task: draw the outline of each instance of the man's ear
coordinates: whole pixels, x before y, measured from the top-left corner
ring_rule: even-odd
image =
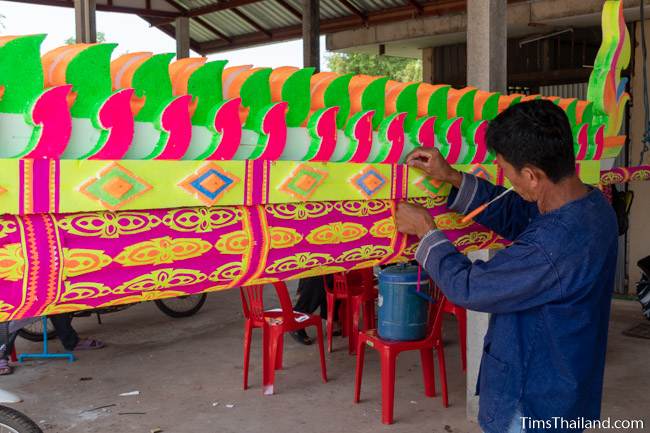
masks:
[[[536,167],[532,166],[526,166],[521,170],[523,175],[529,182],[529,183],[533,188],[540,184],[543,180],[547,178],[546,174],[540,169]]]
[[[535,171],[535,168],[530,166],[524,166],[520,171],[519,175],[523,179],[530,183],[537,181],[538,181],[538,175]]]

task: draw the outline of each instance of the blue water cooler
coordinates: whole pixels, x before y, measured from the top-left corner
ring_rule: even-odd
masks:
[[[400,264],[387,267],[380,272],[378,277],[379,285],[378,310],[378,333],[380,337],[387,340],[404,341],[420,340],[426,336],[428,311],[429,303],[416,293],[418,285],[418,267],[413,265],[404,265]],[[422,271],[420,286],[423,290],[428,287],[429,281],[428,276]]]

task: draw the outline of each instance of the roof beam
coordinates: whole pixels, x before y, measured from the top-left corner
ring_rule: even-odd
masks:
[[[290,4],[285,0],[274,0],[278,3],[289,12],[293,15],[299,20],[302,21],[303,17],[302,13],[296,9]]]
[[[144,17],[175,18],[181,15],[178,12],[152,9],[150,8],[143,8],[111,5],[107,4],[97,4],[95,9],[99,11],[114,12],[136,14]],[[70,0],[7,0],[12,2],[62,7],[74,7],[74,1]]]
[[[142,17],[142,19],[146,21],[153,27],[157,27],[161,31],[173,39],[176,39],[175,29],[169,22],[165,22],[160,24],[156,24],[156,19],[154,18]],[[190,40],[190,48],[197,53],[201,53],[199,43],[191,39]]]
[[[199,17],[195,17],[197,18],[194,18],[198,24],[199,24],[220,38],[229,42],[233,40],[204,19]]]
[[[418,14],[422,14],[423,12],[423,8],[421,4],[416,0],[409,0],[409,3],[414,7]]]
[[[232,12],[247,23],[259,31],[263,33],[269,37],[271,37],[271,32],[263,27],[261,25],[238,9],[234,8],[230,10]]]
[[[339,0],[339,2],[343,5],[350,11],[361,19],[363,23],[367,25],[368,19],[366,13],[365,13],[359,9],[348,0]]]
[[[232,40],[225,34],[219,30],[210,23],[203,18],[199,17],[195,17],[194,20],[199,24],[215,35],[224,40],[230,43]],[[178,10],[180,13],[184,14],[188,11],[186,8],[175,0],[164,0],[169,4]]]
[[[199,44],[200,53],[205,54],[273,42],[278,42],[302,37],[302,24],[271,30],[271,37],[261,32],[251,33],[233,37],[231,43],[225,43],[219,40],[204,42]],[[373,25],[410,19],[413,15],[413,5],[405,5],[374,12],[367,13],[368,25]],[[464,11],[466,7],[466,0],[436,0],[421,4],[423,11],[422,16],[439,15],[452,12]],[[321,20],[320,26],[321,34],[330,33],[358,28],[359,24],[358,14],[349,16]]]
[[[208,5],[188,10],[188,16],[193,17],[204,15],[220,11],[227,10],[254,3],[261,1],[262,0],[230,0],[228,1],[224,0],[217,3],[218,4]]]

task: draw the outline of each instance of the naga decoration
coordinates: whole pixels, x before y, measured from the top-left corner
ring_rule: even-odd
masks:
[[[506,183],[484,141],[488,122],[510,105],[542,96],[506,95],[473,88],[455,89],[445,85],[394,82],[384,77],[342,74],[289,67],[270,69],[197,58],[173,60],[173,54],[129,53],[111,60],[115,44],[79,44],[60,47],[41,56],[42,35],[0,37],[0,287],[0,321],[39,316],[311,276],[412,259],[418,241],[395,231],[393,215],[397,201],[411,200],[429,207],[437,222],[461,250],[503,247],[506,242],[491,232],[445,209],[448,188],[401,163],[416,146],[437,147],[449,162],[464,170],[498,183]],[[603,13],[603,40],[589,85],[588,100],[549,98],[565,110],[573,129],[578,172],[585,182],[599,183],[602,162],[609,166],[625,142],[618,134],[627,99],[620,73],[630,59],[630,44],[619,1],[606,1]]]

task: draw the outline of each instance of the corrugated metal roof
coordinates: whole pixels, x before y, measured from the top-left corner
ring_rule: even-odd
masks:
[[[214,5],[218,3],[218,1],[212,0],[176,0],[176,2],[180,4],[186,8],[187,9],[198,9],[196,8],[212,5]]]
[[[201,24],[195,20],[190,20],[190,30],[191,38],[195,41],[200,43],[210,41],[215,39],[215,35],[212,31],[207,29]]]
[[[280,5],[273,1],[264,1],[251,4],[238,8],[266,29],[273,29],[300,24],[300,20]],[[300,7],[296,9],[300,12]]]
[[[408,5],[409,3],[408,1],[396,0],[355,0],[353,1],[361,10],[370,11],[377,11],[394,7]]]
[[[302,0],[296,0],[141,0],[97,0],[98,9],[138,14],[155,26],[160,28],[172,37],[174,33],[174,19],[179,16],[191,16],[190,35],[193,48],[204,53],[243,47],[263,43],[299,38],[301,34],[301,26]],[[361,16],[370,15],[370,22],[384,22],[410,18],[419,10],[410,0],[320,0],[320,15],[322,33],[351,29],[363,24]],[[426,13],[434,13],[439,0],[417,0]],[[23,0],[27,3],[40,3],[47,4],[50,0]],[[219,9],[211,11],[211,7]],[[464,0],[458,0],[462,5]]]
[[[201,16],[201,17],[228,36],[238,36],[250,33],[257,32],[258,30],[249,24],[230,10],[225,10]]]
[[[341,2],[337,0],[321,0],[320,5],[320,13],[321,19],[329,19],[352,15],[352,12],[347,8]],[[297,3],[301,3],[298,0]],[[299,5],[299,10],[301,7]]]
[[[258,28],[231,10],[221,10],[204,15],[200,18],[208,23],[231,41],[226,41],[212,32],[206,32],[204,27],[193,26],[191,36],[194,41],[200,43],[206,43],[204,51],[207,52],[229,48],[225,45],[242,47],[248,44],[262,43],[300,37],[299,27],[302,21],[295,15],[302,12],[302,0],[259,0],[257,1],[243,2],[235,8],[259,26]],[[363,24],[359,15],[374,15],[392,11],[397,9],[412,8],[412,14],[418,12],[417,8],[409,0],[320,0],[320,16],[321,22],[331,24],[333,20],[349,17],[353,17],[359,20],[347,21],[346,26],[351,27]],[[219,5],[217,0],[175,0],[189,11],[205,7]],[[435,5],[436,0],[418,0],[422,7]],[[279,31],[282,35],[279,39],[275,36],[274,31]],[[261,33],[259,27],[273,36]],[[410,19],[411,15],[402,17],[402,19]],[[241,42],[240,36],[245,38],[246,42]]]

